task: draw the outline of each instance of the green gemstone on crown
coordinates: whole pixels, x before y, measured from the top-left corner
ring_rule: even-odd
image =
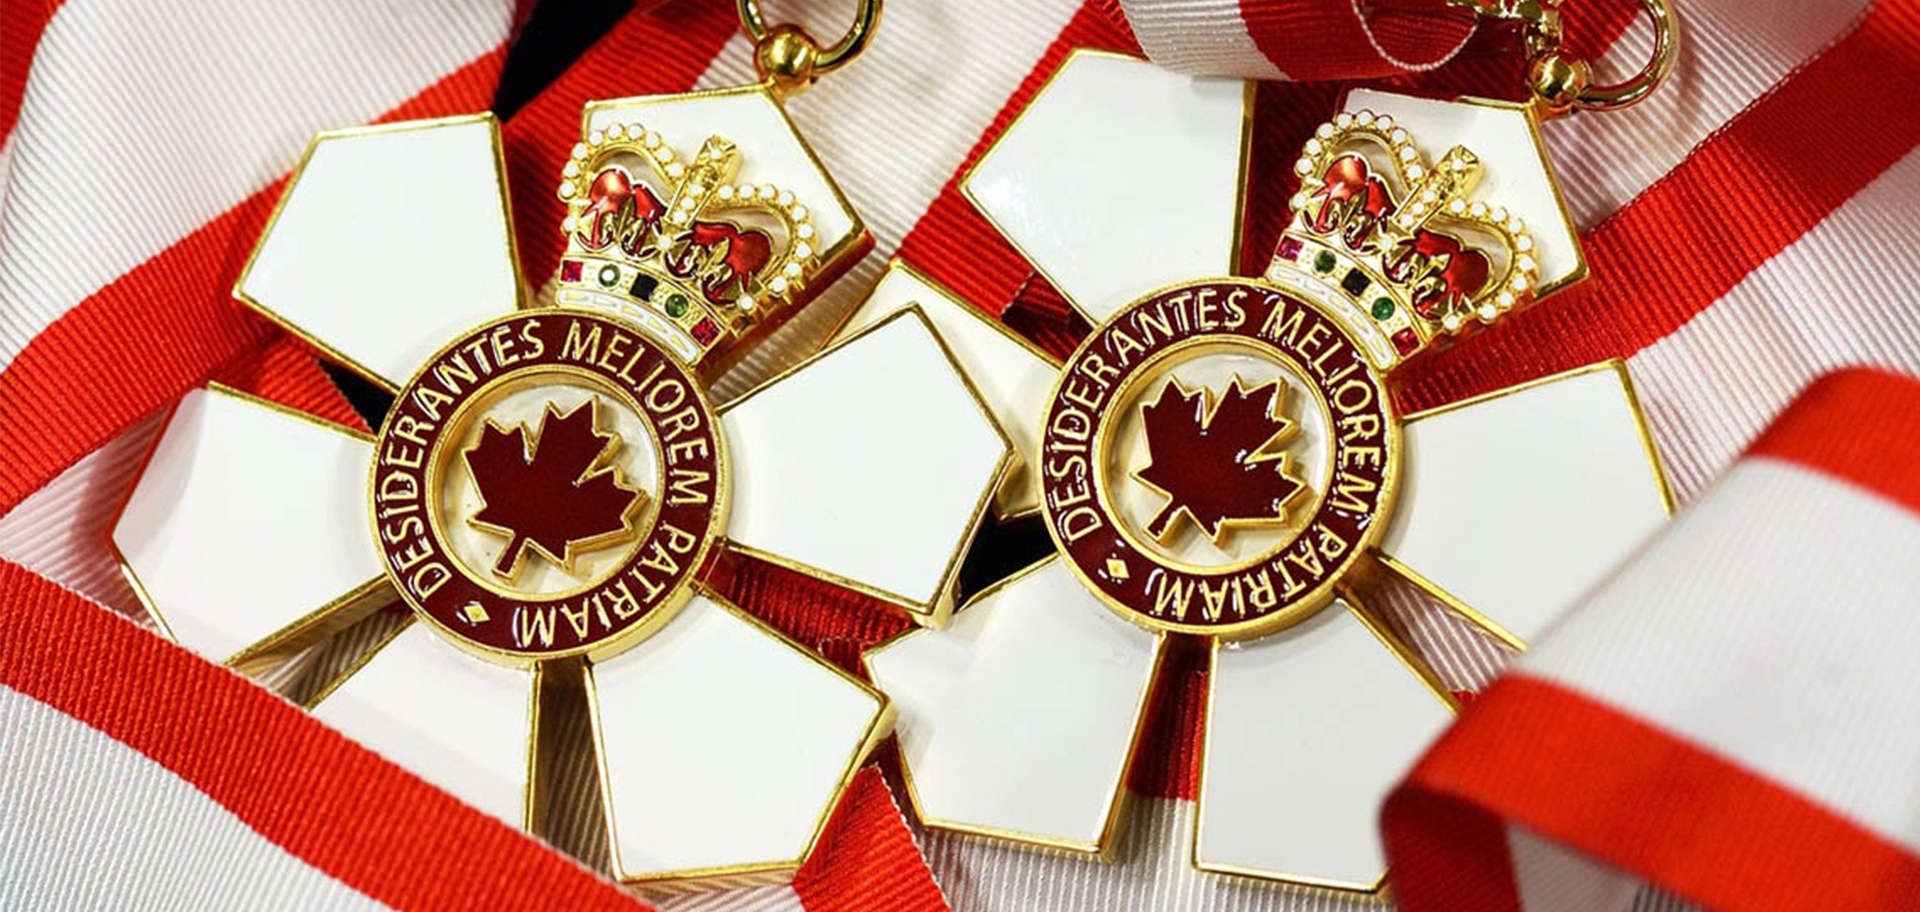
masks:
[[[1318,272],[1323,274],[1330,273],[1336,265],[1336,258],[1331,251],[1322,250],[1317,255],[1314,261],[1314,267]]]
[[[1377,320],[1385,320],[1391,317],[1396,309],[1394,303],[1390,298],[1382,297],[1375,300],[1371,306],[1371,314]]]

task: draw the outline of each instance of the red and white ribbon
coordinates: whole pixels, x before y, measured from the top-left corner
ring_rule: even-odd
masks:
[[[1435,68],[1456,55],[1474,32],[1474,14],[1439,0],[1390,0],[1364,3],[1359,0],[1118,0],[1118,7],[1144,52],[1158,64],[1185,73],[1303,81],[1376,77]]]
[[[1920,680],[1910,674],[1920,621],[1913,607],[1920,577],[1920,382],[1886,373],[1855,369],[1828,376],[1807,390],[1719,481],[1638,556],[1558,623],[1514,670],[1484,693],[1419,764],[1386,807],[1384,821],[1400,901],[1407,912],[1460,909],[1525,912],[1612,908],[1643,880],[1723,912],[1802,909],[1907,910],[1920,903],[1920,795],[1912,788],[1920,761]]]
[[[1862,360],[1920,373],[1920,310],[1911,306],[1920,247],[1903,221],[1920,168],[1920,122],[1905,107],[1920,83],[1920,0],[1687,0],[1687,54],[1669,86],[1629,112],[1551,122],[1545,131],[1591,261],[1593,278],[1470,345],[1438,356],[1415,382],[1409,407],[1434,405],[1607,357],[1627,356],[1680,495],[1690,499],[1812,375]],[[131,265],[116,247],[45,248],[34,261],[0,254],[0,272],[51,270],[90,277],[86,294],[16,296],[0,281],[0,332],[22,348],[0,372],[0,555],[101,602],[133,603],[101,541],[152,424],[142,421],[209,376],[345,422],[354,416],[298,343],[247,320],[226,293],[278,190],[270,186],[314,130],[344,123],[311,107],[346,86],[360,87],[367,118],[469,112],[487,105],[511,20],[503,4],[462,6],[494,17],[483,41],[461,44],[478,31],[385,26],[362,38],[363,4],[326,4],[324,27],[295,29],[299,42],[266,43],[237,4],[172,17],[199,41],[153,41],[151,20],[115,0],[0,3],[0,234],[46,242],[29,223],[77,209],[69,180],[105,159],[63,158],[56,132],[92,123],[109,136],[241,137],[265,108],[223,108],[223,118],[197,114],[244,85],[284,102],[298,98],[303,120],[246,161],[196,162],[198,205],[219,204],[209,221],[151,234]],[[857,297],[895,251],[975,305],[997,313],[1018,295],[1043,298],[1048,289],[959,193],[957,180],[1075,46],[1138,51],[1109,0],[975,0],[895,5],[870,56],[804,95],[795,113],[872,224],[881,247],[847,288]],[[928,837],[935,870],[956,905],[972,909],[1111,908],[1143,903],[1241,910],[1289,908],[1279,892],[1189,874],[1194,749],[1204,709],[1187,686],[1156,709],[1131,786],[1141,797],[1142,851],[1110,867],[1009,849],[984,841]],[[557,260],[556,200],[546,183],[565,158],[584,100],[738,82],[752,76],[751,51],[726,4],[680,2],[634,13],[505,128],[527,274],[544,275]],[[1331,108],[1323,86],[1263,85],[1256,120],[1247,251],[1264,264],[1291,188],[1261,175],[1284,174],[1305,135]],[[777,571],[738,583],[781,624],[844,661],[898,627]],[[214,40],[314,60],[329,76],[273,96],[257,71],[215,68]],[[163,104],[118,115],[79,94],[90,86],[139,82],[139,64],[165,64]],[[1571,45],[1582,31],[1606,33],[1588,50],[1597,57],[1635,6],[1618,0],[1583,0],[1568,12]],[[41,823],[135,802],[150,779],[93,779],[96,802],[48,809]],[[1475,860],[1425,879],[1403,855],[1403,902],[1472,880]],[[1848,155],[1807,155],[1809,130],[1835,121],[1833,98],[1847,98]],[[1492,649],[1448,646],[1436,661],[1477,681],[1500,663]],[[89,606],[64,596],[32,620],[46,632]],[[1512,881],[1507,842],[1496,840],[1485,873]],[[0,638],[0,665],[46,634]],[[1790,889],[1780,901],[1850,909],[1846,892],[1818,902]],[[1219,38],[1198,14],[1185,18],[1194,47]],[[368,67],[371,58],[417,59],[419,72]],[[1668,255],[1674,236],[1699,240],[1689,257]],[[1283,56],[1263,65],[1303,78],[1309,72]],[[1170,667],[1168,679],[1201,680],[1198,664]],[[1726,858],[1710,844],[1695,844],[1703,868]],[[1435,85],[1467,91],[1450,66]],[[1737,851],[1762,858],[1754,831]],[[1504,841],[1498,818],[1474,815]],[[875,129],[912,122],[877,143]],[[1135,14],[1139,44],[1154,29]],[[1886,268],[1861,268],[1863,248]],[[1344,14],[1351,0],[1314,4]],[[1744,180],[1762,162],[1770,180]],[[1471,844],[1471,824],[1451,837]]]

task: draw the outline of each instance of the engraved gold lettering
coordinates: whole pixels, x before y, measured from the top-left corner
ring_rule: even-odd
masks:
[[[710,493],[706,488],[712,477],[708,472],[676,466],[669,473],[667,504],[675,506],[687,504],[703,504],[710,501]]]
[[[537,645],[541,648],[550,648],[553,644],[555,612],[552,607],[518,606],[514,612],[513,633],[517,647],[526,648]]]
[[[583,335],[580,321],[576,320],[569,323],[567,332],[561,346],[559,358],[584,363],[596,363],[599,359],[601,340],[601,331],[598,325],[589,326]]]
[[[1105,527],[1105,519],[1091,506],[1080,506],[1061,514],[1057,522],[1058,530],[1063,541],[1069,546],[1086,535]]]

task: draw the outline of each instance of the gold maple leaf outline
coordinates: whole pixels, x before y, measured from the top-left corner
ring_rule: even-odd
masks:
[[[1282,405],[1291,389],[1278,378],[1249,388],[1237,370],[1231,375],[1226,389],[1247,397],[1269,387],[1274,388],[1267,415],[1280,423],[1279,429],[1241,461],[1248,465],[1279,460],[1278,473],[1298,485],[1283,501],[1273,517],[1243,517],[1223,518],[1218,525],[1216,534],[1208,532],[1187,506],[1179,506],[1159,535],[1147,534],[1162,546],[1167,546],[1183,526],[1191,526],[1207,537],[1214,546],[1224,551],[1226,538],[1236,529],[1246,527],[1283,526],[1288,522],[1289,504],[1311,490],[1311,485],[1294,471],[1293,455],[1284,448],[1299,432],[1299,423],[1284,413]],[[1190,390],[1177,376],[1169,375],[1152,397],[1157,402],[1169,385],[1175,387],[1184,399],[1191,399],[1196,393],[1201,397],[1202,413],[1198,428],[1203,431],[1209,429],[1221,403],[1211,386],[1201,384]],[[1141,476],[1153,464],[1152,443],[1148,441],[1148,463],[1127,473],[1137,482],[1172,501],[1176,498],[1172,492]],[[1142,396],[1137,406],[1144,424],[1148,397]]]
[[[637,535],[633,519],[647,508],[652,499],[648,491],[629,484],[623,468],[609,461],[627,443],[617,431],[603,428],[602,398],[590,392],[582,405],[589,406],[592,431],[607,441],[589,464],[589,468],[572,480],[576,484],[612,472],[614,486],[637,495],[628,509],[621,514],[622,525],[619,529],[581,539],[569,539],[562,555],[555,555],[530,536],[526,539],[511,568],[502,578],[512,583],[526,567],[529,551],[536,551],[571,577],[576,574],[574,564],[580,555],[620,543]],[[522,460],[530,460],[538,451],[540,435],[551,419],[568,417],[578,411],[579,405],[562,414],[556,402],[547,400],[536,429],[531,422],[517,422],[511,429],[490,418],[484,419],[484,425],[503,435],[518,429],[522,440]],[[469,526],[491,534],[514,537],[514,529],[477,519],[487,505],[484,491],[475,483],[474,488],[480,500],[465,519]],[[477,442],[461,451],[461,459],[481,445]],[[488,571],[500,575],[497,569],[490,567]]]

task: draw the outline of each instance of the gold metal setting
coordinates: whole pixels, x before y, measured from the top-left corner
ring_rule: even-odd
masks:
[[[796,29],[778,26],[764,33],[762,60],[777,66],[764,84],[659,97],[613,100],[590,103],[582,112],[581,146],[569,160],[559,194],[568,202],[569,257],[579,259],[588,270],[578,281],[560,277],[555,298],[560,308],[537,311],[541,320],[553,312],[558,322],[573,312],[586,321],[590,302],[569,299],[589,281],[597,284],[602,268],[618,269],[617,281],[595,293],[617,289],[630,307],[599,307],[600,314],[611,314],[642,337],[659,341],[661,357],[684,368],[697,364],[693,394],[702,415],[715,434],[715,469],[726,468],[720,412],[706,399],[708,384],[744,354],[752,342],[764,337],[797,312],[811,297],[847,271],[874,243],[865,223],[819,164],[818,158],[779,105],[780,96],[849,61],[865,47],[878,20],[879,0],[863,0],[857,21],[844,39],[822,50]],[[631,292],[637,275],[651,275],[666,290],[703,293],[731,279],[720,262],[731,249],[709,244],[701,257],[674,236],[637,237],[634,251],[588,250],[578,243],[593,188],[591,180],[604,166],[617,160],[637,170],[627,176],[650,179],[649,191],[661,194],[662,224],[670,221],[677,233],[707,223],[740,228],[767,226],[785,245],[746,281],[746,295],[701,301],[688,294],[687,311],[716,317],[725,332],[710,345],[703,342],[692,351],[676,352],[658,323],[635,318],[636,309],[656,313],[669,323],[677,317],[667,296],[639,301]],[[743,613],[710,590],[706,581],[725,545],[724,530],[730,495],[724,471],[716,471],[714,520],[701,541],[699,554],[688,561],[690,578],[674,587],[673,598],[681,605],[698,593],[711,598],[734,616],[748,621],[755,631],[805,655],[812,666],[828,669],[872,698],[876,709],[830,792],[821,796],[823,805],[802,851],[795,857],[636,877],[615,871],[623,881],[656,889],[695,889],[748,882],[768,882],[789,879],[811,853],[857,771],[891,729],[893,710],[884,696],[777,631]],[[590,672],[592,665],[634,644],[668,620],[675,605],[658,611],[605,648],[572,653],[509,656],[467,646],[433,617],[418,609],[393,627],[318,688],[305,703],[310,708],[319,706],[424,616],[441,637],[461,645],[464,651],[526,671],[530,682],[526,793],[522,796],[523,826],[537,833],[546,815],[542,768],[553,760],[546,730],[554,726],[541,718],[547,688],[569,686],[577,679],[583,689],[583,704],[595,713],[595,738],[599,737],[598,703]],[[547,418],[576,415],[580,408],[569,399],[525,406],[539,411],[531,424],[518,420],[523,403],[516,400],[510,418],[495,421],[488,407],[466,408],[490,397],[509,397],[571,375],[581,383],[592,406],[592,431],[597,437],[616,433],[612,423],[628,420],[612,413],[630,410],[646,417],[646,409],[619,389],[609,390],[563,365],[537,363],[518,373],[504,360],[477,384],[469,383],[457,395],[470,398],[435,415],[441,431],[420,458],[435,465],[441,474],[453,471],[472,447],[463,444],[455,433],[470,425],[521,434],[523,459],[532,462]],[[498,205],[503,217],[509,211],[498,125],[488,114],[422,122],[336,131],[320,135],[310,144],[268,223],[267,230],[248,258],[235,292],[244,304],[390,393],[401,391],[400,377],[388,377],[356,359],[355,354],[320,338],[241,290],[299,183],[322,142],[365,134],[430,129],[465,123],[486,123],[491,139]],[[634,117],[671,121],[714,117],[709,111],[739,110],[743,106],[764,105],[772,111],[750,110],[746,133],[779,143],[791,140],[792,147],[775,145],[781,168],[770,176],[797,175],[814,199],[770,185],[738,183],[739,160],[755,154],[755,148],[737,149],[716,136],[688,159],[673,149],[662,135],[635,123]],[[1002,451],[952,553],[946,556],[936,597],[925,604],[787,561],[777,555],[756,555],[850,589],[918,610],[930,623],[943,620],[952,610],[959,569],[967,545],[989,508],[994,490],[1013,462],[1012,446],[956,358],[935,332],[934,339],[1001,443]],[[230,660],[252,671],[365,616],[367,612],[401,596],[386,576],[358,586],[238,654]],[[659,452],[672,446],[658,426],[646,425],[646,439],[621,424],[616,435],[618,443],[609,443],[576,483],[611,472],[618,488],[628,489],[618,466],[607,461],[619,447],[647,448],[664,474]],[[506,245],[500,252],[511,268],[515,286],[512,301],[501,301],[514,312],[480,324],[475,331],[492,328],[503,321],[534,316],[518,273],[518,259],[509,218]],[[657,521],[654,496],[628,508],[621,531],[603,537],[625,539]],[[470,504],[433,508],[431,525],[471,534],[474,517],[460,513],[477,509]],[[585,547],[569,536],[550,557],[562,569],[586,559],[599,539],[589,536]],[[525,549],[514,553],[513,573],[504,581],[482,577],[492,588],[511,587],[515,573],[523,575],[526,562],[532,560],[523,553],[545,546],[521,546]],[[169,626],[123,561],[123,569],[163,631]],[[377,473],[381,437],[331,427],[371,446]],[[224,389],[218,392],[319,423],[312,417]],[[745,0],[741,7],[752,14],[750,26],[763,27],[756,2]],[[816,219],[807,205],[833,206],[833,211]],[[430,366],[456,346],[455,342],[426,363]],[[677,329],[692,331],[698,323],[689,319]],[[706,104],[705,108],[672,109],[668,106]],[[603,807],[611,833],[612,806]],[[797,169],[807,167],[819,172],[818,178]],[[610,120],[595,128],[596,116]],[[986,456],[982,454],[979,469],[986,471]],[[604,789],[607,770],[600,769]],[[370,483],[377,489],[377,474]]]
[[[426,513],[428,533],[448,555],[456,555],[457,573],[480,588],[507,599],[531,597],[457,558],[441,499],[448,462],[467,447],[454,444],[466,436],[475,419],[474,408],[502,395],[501,391],[552,387],[556,376],[571,379],[590,389],[589,402],[603,395],[616,400],[641,418],[661,473],[658,483],[662,495],[667,489],[666,465],[659,433],[634,395],[574,365],[540,362],[524,367],[508,367],[473,387],[462,404],[437,429],[427,450],[425,476],[431,499]],[[414,602],[389,562],[389,580],[420,617],[449,642],[477,656],[498,663],[523,667],[535,662],[584,655],[596,659],[606,659],[646,639],[670,621],[692,595],[691,585],[683,585],[656,600],[644,618],[608,639],[572,648],[543,651],[509,651],[477,642]],[[699,425],[711,429],[713,467],[711,518],[698,535],[694,552],[683,559],[695,569],[687,574],[688,581],[698,578],[723,540],[731,504],[731,474],[728,450],[718,417],[702,385],[690,382],[688,407],[696,413]],[[489,320],[443,346],[401,388],[403,392],[418,387],[435,366],[473,340],[526,316],[523,311]],[[384,456],[369,460],[368,503],[378,504],[386,461]],[[394,433],[404,410],[398,405],[389,412],[376,440],[383,445]],[[542,597],[567,598],[604,583],[602,578]],[[380,510],[368,510],[374,541],[384,541]],[[641,513],[651,521],[659,497],[649,493]],[[658,355],[670,361],[675,356],[663,346]],[[634,325],[635,334],[649,338],[642,328]],[[648,528],[635,524],[630,515],[628,528]],[[617,566],[612,571],[616,577],[626,568]]]
[[[901,319],[917,319],[927,330],[980,413],[1002,442],[1003,451],[994,472],[992,483],[984,488],[970,515],[967,532],[946,559],[934,599],[927,601],[896,593],[736,541],[728,541],[727,550],[778,566],[878,599],[908,614],[920,624],[931,627],[944,627],[954,612],[961,568],[975,534],[988,515],[996,494],[1017,461],[1016,448],[993,414],[979,388],[918,304],[909,306],[861,328],[858,332],[836,341],[812,357],[773,376],[720,408],[719,418],[798,373],[819,360]]]
[[[1009,327],[1002,321],[992,318],[961,298],[942,283],[898,257],[890,259],[880,281],[884,283],[886,275],[897,271],[926,286],[943,299],[946,305],[1013,344],[1043,363],[1057,370],[1063,365],[1060,359]],[[1029,464],[1029,457],[1018,452],[1016,446],[1013,453],[1012,463],[993,499],[993,511],[1003,521],[1037,515],[1041,508],[1035,468]],[[867,305],[863,304],[846,310],[831,329],[823,335],[815,350],[816,354],[834,346],[850,336],[849,327]],[[961,375],[984,403],[987,397],[980,395],[974,380],[956,358],[955,365],[962,368]]]
[[[1137,696],[1137,708],[1125,759],[1108,791],[1110,797],[1099,836],[1092,843],[941,818],[927,813],[910,766],[903,755],[899,770],[913,818],[932,828],[973,837],[1004,840],[1071,856],[1089,856],[1104,861],[1114,860],[1119,834],[1127,815],[1129,791],[1124,784],[1140,748],[1141,736],[1151,708],[1151,696],[1161,682],[1171,635],[1164,631],[1155,633],[1152,668]],[[1050,562],[1061,558],[1052,553],[973,594],[959,611],[992,597],[1044,568]],[[909,628],[863,651],[860,661],[869,678],[874,677],[872,658],[914,636],[939,636],[939,631],[927,628]]]
[[[1485,163],[1468,148],[1454,147],[1435,159],[1425,158],[1409,129],[1374,111],[1348,110],[1319,128],[1295,166],[1302,183],[1281,252],[1257,279],[1196,278],[1144,293],[1103,322],[1063,366],[1051,396],[1055,403],[1065,402],[1080,357],[1102,334],[1155,297],[1231,284],[1278,294],[1331,320],[1337,332],[1367,356],[1368,374],[1387,392],[1390,372],[1420,352],[1586,277],[1588,265],[1575,238],[1571,267],[1543,280],[1535,244],[1521,219],[1490,201],[1475,200],[1470,193]],[[1380,551],[1393,516],[1402,470],[1402,428],[1439,410],[1402,416],[1387,402],[1389,450],[1386,491],[1350,561],[1327,582],[1325,594],[1292,619],[1296,622],[1337,599],[1444,705],[1457,712],[1458,701],[1428,664],[1369,606],[1364,589],[1391,574],[1409,579],[1496,635],[1521,646],[1511,635]],[[1079,387],[1085,410],[1109,413],[1138,406],[1141,396],[1127,394],[1125,384],[1136,381],[1191,392],[1193,383],[1142,366],[1154,359],[1197,361],[1197,354],[1227,343],[1203,334],[1190,341],[1173,333],[1179,349],[1135,348],[1136,353],[1087,368],[1087,376],[1102,376],[1097,395]],[[978,822],[930,818],[914,783],[913,764],[903,757],[902,772],[910,804],[921,821],[932,828],[1017,842],[1041,849],[1099,855],[1109,851],[1121,813],[1122,782],[1112,783],[1115,799],[1097,845],[1081,844],[1045,834],[1011,832]],[[1190,862],[1217,874],[1352,892],[1378,893],[1384,881],[1340,883],[1292,872],[1248,869],[1201,863],[1197,821]],[[1525,168],[1536,161],[1552,186],[1538,120],[1549,112],[1532,105],[1462,99],[1462,103],[1514,112],[1524,117],[1532,149],[1502,148],[1499,167]],[[1121,610],[1123,616],[1157,633],[1153,678],[1159,678],[1169,632],[1193,633],[1209,637],[1215,658],[1223,643],[1236,637],[1276,635],[1289,623],[1259,625],[1245,630],[1193,629],[1144,620],[1137,611]],[[1671,510],[1672,494],[1623,365],[1614,361],[1492,394],[1501,396],[1597,370],[1618,370],[1661,494]],[[1447,307],[1419,307],[1455,252],[1486,250],[1485,282],[1448,277],[1455,298]],[[1393,196],[1382,208],[1376,199],[1331,193],[1330,171],[1356,150],[1364,167],[1352,189],[1366,191],[1368,176],[1383,175]],[[1052,511],[1057,495],[1079,505],[1078,494],[1048,491],[1045,511],[1055,553],[975,596],[970,605],[1071,551]],[[969,189],[970,171],[961,186],[980,213],[1085,316],[1087,312]],[[1082,583],[1111,608],[1115,607],[1095,575],[1124,580],[1139,573],[1124,564],[1082,567],[1069,558]],[[1416,269],[1402,271],[1393,256],[1438,236],[1456,243]],[[1112,425],[1096,425],[1083,458],[1098,466],[1113,462]],[[921,629],[870,648],[863,658],[871,675],[875,658],[910,636],[939,636]],[[1031,103],[980,157],[984,163],[1035,108]],[[1079,54],[1101,52],[1075,51],[1038,91],[1044,97]],[[1308,490],[1323,498],[1329,482],[1307,470]],[[1302,408],[1330,409],[1327,398],[1308,382],[1318,401],[1289,409],[1287,417]],[[1156,555],[1153,572],[1192,570]],[[1243,166],[1234,216],[1238,226],[1246,196]],[[1307,507],[1292,499],[1282,506],[1285,522]],[[1096,499],[1104,515],[1117,514],[1103,488]],[[1658,17],[1671,14],[1665,0],[1645,0]],[[1554,214],[1567,223],[1565,203],[1556,191]],[[1592,95],[1585,100],[1590,108],[1618,106]],[[1672,45],[1663,38],[1658,57],[1670,55]],[[1145,720],[1136,719],[1132,752]],[[1236,372],[1232,381],[1244,391],[1247,381]],[[1105,554],[1104,537],[1090,553]],[[1247,136],[1239,136],[1244,165]],[[1466,407],[1486,398],[1447,406]]]
[[[685,892],[755,886],[789,881],[812,853],[854,777],[881,743],[891,734],[896,712],[888,697],[872,685],[827,660],[774,627],[738,607],[703,584],[695,584],[697,594],[753,628],[805,656],[812,665],[825,670],[874,699],[877,709],[863,736],[849,756],[800,853],[796,857],[635,876],[620,868],[614,808],[609,799],[611,784],[602,732],[598,693],[590,661],[584,668],[583,679],[590,712],[605,825],[612,853],[613,877],[624,884],[671,892]]]
[[[398,599],[384,574],[367,580],[330,599],[271,635],[221,659],[221,664],[247,675],[260,675],[283,663],[286,659],[334,635]],[[371,445],[374,437],[360,430],[321,419],[311,414],[214,381],[204,387],[209,393],[226,397]],[[109,524],[105,542],[120,572],[148,616],[167,639],[179,642],[169,621],[112,538],[111,531],[133,495],[130,487],[114,512],[117,521]],[[164,432],[155,434],[133,477],[143,476]],[[177,402],[158,423],[162,429],[172,421]]]
[[[864,51],[877,28],[882,9],[882,0],[860,0],[853,21],[846,32],[830,46],[822,48],[816,39],[803,28],[792,23],[768,27],[762,12],[760,0],[737,0],[736,6],[745,34],[755,42],[755,62],[762,79],[780,95],[791,94],[807,87],[820,77],[842,67]]]
[[[369,135],[400,133],[433,129],[465,123],[483,123],[487,125],[494,155],[496,180],[495,186],[502,213],[511,211],[508,190],[503,176],[507,173],[498,119],[491,112],[322,131],[310,140],[287,180],[286,187],[260,233],[261,242],[254,245],[240,271],[231,292],[233,298],[313,349],[389,394],[399,391],[395,378],[386,377],[249,295],[243,290],[258,258],[265,247],[264,240],[273,233],[301,178],[319,147],[329,140]],[[514,277],[515,307],[528,306],[514,232],[509,224],[503,253]]]
[[[790,283],[780,306],[760,306],[758,300],[748,319],[731,323],[732,335],[701,355],[687,358],[710,383],[726,372],[759,343],[799,314],[817,291],[830,287],[875,245],[867,225],[837,183],[828,178],[824,181],[835,206],[851,220],[845,235],[837,239],[813,238],[811,258],[803,267],[804,283]],[[595,136],[595,118],[617,119],[626,126],[627,141],[632,141],[632,124],[654,110],[687,103],[756,99],[778,117],[781,127],[814,170],[824,176],[829,174],[816,152],[793,123],[780,101],[780,96],[764,83],[696,91],[677,95],[622,98],[590,101],[583,108],[579,130],[583,141]],[[770,206],[785,209],[797,235],[800,226],[791,209],[798,204],[805,216],[808,207],[819,208],[825,201],[797,199],[781,205],[779,189],[774,190]],[[651,333],[660,329],[644,317],[653,310],[615,304],[613,308],[631,320],[640,319]],[[742,208],[760,207],[760,184],[751,185],[754,201],[742,200],[744,184],[733,186],[734,202]],[[586,299],[560,293],[556,292],[555,304],[580,307]],[[684,329],[658,335],[662,342],[673,348],[676,335],[686,338]],[[640,142],[643,147],[650,131],[643,127]],[[809,219],[815,232],[821,231],[818,219]],[[708,189],[717,200],[720,184]],[[779,269],[784,275],[787,265],[784,260]]]
[[[962,194],[979,214],[1005,239],[1090,326],[1101,323],[1048,268],[1021,245],[1014,234],[973,191],[972,182],[975,175],[1029,114],[1033,106],[1030,101],[986,148],[961,177],[959,186]],[[1243,90],[1242,113],[1231,247],[1222,268],[1230,272],[1240,258],[1245,220],[1244,208],[1248,197],[1247,179],[1251,153],[1252,129],[1256,83],[1248,79]],[[1089,57],[1136,61],[1141,58],[1126,53],[1090,48],[1074,48],[1034,94],[1034,100],[1044,96],[1075,60]]]
[[[1132,408],[1135,379],[1152,377],[1165,364],[1194,363],[1208,352],[1224,348],[1253,350],[1263,360],[1304,382],[1325,428],[1334,428],[1336,410],[1325,391],[1272,340],[1219,334],[1197,334],[1168,345],[1129,370],[1123,386],[1107,400],[1107,416],[1094,431],[1090,455],[1096,476],[1113,462],[1115,423],[1110,414],[1116,409]],[[1132,623],[1154,630],[1228,639],[1246,639],[1267,636],[1312,616],[1331,602],[1340,573],[1335,573],[1303,595],[1291,596],[1284,608],[1264,615],[1228,624],[1200,624],[1150,616],[1107,591],[1089,570],[1069,559],[1068,564],[1101,602]],[[1302,283],[1291,272],[1261,280],[1234,278],[1205,279],[1171,285],[1142,295],[1093,332],[1067,361],[1049,398],[1063,402],[1076,378],[1074,367],[1107,330],[1147,303],[1202,287],[1235,287],[1265,294],[1278,291],[1294,303],[1339,324],[1338,310],[1320,304],[1313,292],[1323,283]],[[1370,369],[1365,372],[1384,417],[1377,446],[1382,475],[1378,504],[1360,539],[1345,543],[1343,565],[1357,565],[1362,555],[1373,550],[1387,531],[1399,493],[1404,445],[1385,373]],[[1244,571],[1264,563],[1283,561],[1283,553],[1307,537],[1303,527],[1264,550],[1218,566],[1204,566],[1139,549],[1160,571],[1169,570],[1204,578]],[[1329,464],[1308,483],[1306,512],[1318,507],[1333,492],[1334,452],[1328,451]],[[1096,497],[1102,511],[1126,540],[1138,541],[1112,498],[1112,485],[1101,484]],[[1054,521],[1045,525],[1058,553],[1069,553],[1071,544]]]

